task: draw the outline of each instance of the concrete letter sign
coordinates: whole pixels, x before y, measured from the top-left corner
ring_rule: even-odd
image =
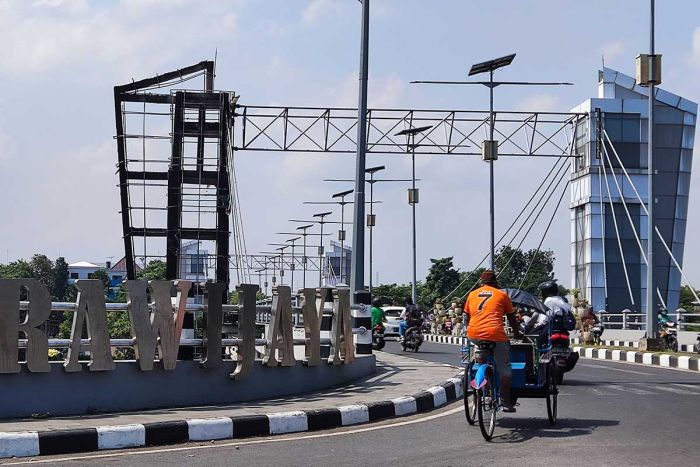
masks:
[[[334,317],[331,330],[331,352],[328,359],[329,364],[337,365],[342,363],[349,364],[355,361],[354,348],[354,343],[352,331],[352,320],[350,310],[349,288],[343,287],[333,290],[334,306]]]
[[[0,373],[16,373],[20,371],[20,366],[18,362],[18,336],[20,331],[25,334],[27,341],[26,359],[29,372],[47,372],[51,370],[48,361],[48,340],[44,332],[36,328],[48,319],[51,305],[51,298],[46,287],[35,279],[8,279],[0,281]],[[28,291],[29,306],[25,320],[20,325],[20,297],[21,287],[26,287]]]
[[[320,354],[320,330],[323,307],[323,294],[321,289],[306,288],[299,291],[303,294],[302,308],[305,332],[305,359],[304,364],[311,366],[315,366],[319,365],[321,361]]]
[[[81,371],[82,367],[78,360],[80,351],[88,351],[90,355],[90,360],[88,367],[90,371],[100,371],[113,370],[115,365],[111,355],[110,340],[104,296],[104,286],[101,280],[95,279],[79,279],[75,284],[78,290],[77,303],[77,311],[74,313],[71,332],[71,341],[64,367],[67,372],[74,372]],[[91,343],[81,348],[81,341],[83,325],[87,319],[88,337]]]
[[[238,315],[238,338],[240,339],[237,351],[238,359],[236,367],[230,377],[237,381],[246,377],[252,368],[255,360],[255,336],[256,304],[256,296],[259,288],[258,285],[247,284],[243,284],[236,288],[240,295]]]
[[[158,348],[164,370],[171,370],[175,368],[185,310],[187,295],[191,286],[191,281],[153,281],[127,280],[126,285],[129,298],[128,307],[132,329],[136,342],[135,348],[139,367],[142,371],[149,371],[153,369],[156,347]],[[173,314],[172,287],[178,288],[176,302],[177,310]],[[147,290],[150,286],[152,300],[149,307],[154,311],[149,310]]]
[[[272,313],[271,320],[268,326],[267,339],[268,343],[263,361],[263,364],[272,367],[278,365],[277,356],[278,350],[281,357],[281,366],[293,366],[295,362],[293,350],[293,342],[291,294],[291,290],[289,286],[278,286],[273,289]]]
[[[222,329],[223,319],[222,300],[226,290],[226,284],[222,283],[207,282],[205,287],[207,292],[206,329],[205,355],[201,365],[205,368],[216,368],[222,365]]]

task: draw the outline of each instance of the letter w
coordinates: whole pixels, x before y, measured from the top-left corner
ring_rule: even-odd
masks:
[[[125,284],[129,299],[127,304],[133,334],[136,340],[135,351],[140,370],[148,371],[153,369],[156,346],[164,369],[171,370],[175,368],[186,307],[187,297],[191,285],[190,281],[154,281],[128,280]],[[173,305],[172,294],[173,287],[177,289],[175,310]],[[150,288],[151,300],[149,303],[147,292]]]

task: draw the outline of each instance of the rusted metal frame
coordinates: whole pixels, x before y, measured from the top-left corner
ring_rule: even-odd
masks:
[[[412,116],[413,111],[409,110],[407,114],[402,118],[397,120],[395,124],[385,132],[379,129],[377,126],[373,124],[371,118],[370,118],[372,110],[370,109],[368,112],[368,116],[367,121],[370,128],[375,128],[379,132],[381,137],[374,142],[370,146],[369,141],[369,136],[370,132],[367,132],[368,137],[368,141],[367,152],[371,151],[373,147],[379,145],[382,140],[386,138],[391,142],[390,146],[395,146],[403,151],[404,145],[396,142],[390,137],[392,131],[398,127],[402,123],[400,122],[405,122],[409,115]]]
[[[217,211],[217,217],[216,250],[217,254],[216,267],[216,282],[225,284],[224,299],[228,296],[229,272],[228,263],[229,251],[230,229],[229,214],[230,210],[228,206],[230,202],[230,178],[228,164],[229,127],[225,123],[231,118],[230,111],[230,99],[224,98],[225,94],[220,94],[222,102],[219,112],[220,129],[218,183],[217,182],[218,199],[216,211]]]
[[[135,264],[133,251],[129,204],[129,193],[127,172],[126,151],[126,145],[123,136],[124,132],[121,93],[115,86],[114,95],[116,134],[118,161],[118,168],[121,210],[123,237],[127,275],[127,279],[135,279]]]
[[[245,141],[245,130],[243,136],[243,145],[241,149],[247,149],[256,139],[262,135],[266,137],[276,146],[281,150],[285,150],[284,146],[280,146],[271,136],[269,136],[266,132],[273,124],[283,117],[285,110],[283,109],[281,113],[277,116],[273,116],[271,121],[262,129],[252,120],[249,115],[246,119],[244,116],[244,131],[245,129],[245,122],[248,122],[256,128],[259,132],[249,141]],[[263,117],[266,118],[271,118],[269,117]]]
[[[168,170],[168,198],[166,256],[166,279],[171,280],[177,279],[181,244],[182,218],[182,185],[183,181],[182,166],[183,134],[185,95],[184,91],[177,91],[175,95],[175,104],[173,118],[171,161]]]
[[[122,102],[152,103],[157,104],[173,104],[175,99],[169,94],[158,94],[144,93],[130,94],[126,93],[120,95]],[[166,115],[170,115],[169,113]]]
[[[292,121],[289,119],[288,114],[285,120],[285,149],[290,149],[300,138],[305,137],[322,151],[325,149],[306,133],[317,123],[317,122],[323,118],[323,114],[314,119],[307,127],[303,130]],[[286,144],[287,132],[287,123],[291,125],[301,133],[288,145]],[[298,117],[299,119],[304,118],[314,118],[312,117]]]
[[[115,92],[124,93],[130,93],[156,85],[164,85],[171,81],[195,74],[202,71],[206,73],[205,86],[213,86],[213,73],[214,61],[203,61],[193,65],[150,78],[144,79],[127,84],[115,87]]]

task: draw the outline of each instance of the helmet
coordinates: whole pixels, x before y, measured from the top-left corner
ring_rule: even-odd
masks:
[[[558,295],[559,287],[555,280],[549,280],[539,284],[538,288],[543,298],[551,297]]]

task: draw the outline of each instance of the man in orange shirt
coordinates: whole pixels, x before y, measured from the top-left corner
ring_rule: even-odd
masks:
[[[468,295],[464,308],[466,315],[467,336],[473,343],[486,342],[495,342],[494,353],[494,358],[499,372],[503,412],[516,412],[511,402],[511,368],[509,354],[510,349],[509,340],[505,332],[503,317],[507,318],[516,338],[522,337],[518,325],[511,300],[505,292],[499,289],[496,276],[493,271],[487,270],[482,273],[480,279],[481,287],[474,290]]]

